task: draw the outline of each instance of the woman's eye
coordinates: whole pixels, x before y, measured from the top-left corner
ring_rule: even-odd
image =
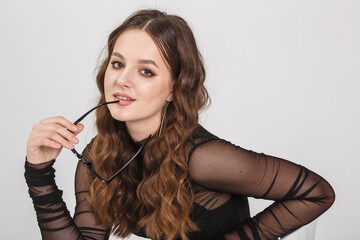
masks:
[[[142,69],[141,72],[141,74],[147,77],[153,76],[154,75],[151,71],[146,69]]]
[[[120,62],[115,61],[111,63],[114,68],[118,69],[123,67],[123,64]]]

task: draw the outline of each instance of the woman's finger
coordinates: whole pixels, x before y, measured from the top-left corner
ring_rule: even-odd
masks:
[[[68,149],[73,149],[75,143],[76,145],[79,141],[75,136],[80,133],[84,128],[84,124],[79,124],[76,126],[76,130],[72,131],[68,129],[74,124],[62,117],[51,117],[53,118],[43,119],[38,123],[34,125],[31,135],[29,139],[33,139],[35,141],[28,141],[32,149],[44,146],[53,148],[57,148],[64,147]]]
[[[55,142],[68,149],[73,149],[74,147],[74,145],[58,133],[55,131],[43,131],[37,135],[37,139],[41,139],[35,143],[39,146],[43,146],[42,145],[47,143],[47,140],[50,140]]]
[[[78,142],[78,140],[73,133],[68,130],[68,129],[57,123],[51,123],[43,124],[45,123],[40,123],[40,125],[38,128],[38,134],[36,135],[41,135],[45,137],[51,138],[52,136],[57,134],[59,135],[66,140],[72,142],[73,144],[77,144]]]
[[[65,118],[61,116],[55,116],[57,117],[53,117],[41,120],[40,123],[45,124],[52,124],[56,123],[61,125],[71,131],[74,132],[78,130],[77,126],[70,121]]]
[[[47,138],[42,138],[38,140],[39,144],[39,145],[52,148],[60,148],[62,147],[61,144],[58,143],[58,142],[51,140]]]
[[[75,136],[79,134],[84,128],[84,125],[80,123],[75,126],[77,126],[77,130],[73,133]]]

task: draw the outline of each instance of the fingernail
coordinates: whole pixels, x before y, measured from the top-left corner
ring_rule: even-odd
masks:
[[[72,149],[74,147],[69,141],[68,144],[67,144],[70,149]]]
[[[78,143],[78,139],[74,137],[72,137],[72,142],[74,143]]]
[[[73,131],[77,131],[77,127],[74,125],[71,127]]]

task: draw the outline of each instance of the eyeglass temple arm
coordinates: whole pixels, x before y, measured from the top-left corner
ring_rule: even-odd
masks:
[[[76,155],[76,156],[79,160],[82,159],[83,155],[84,154],[79,154],[74,148],[70,150]]]
[[[114,101],[106,102],[104,103],[94,107],[84,114],[78,119],[73,123],[76,125],[82,120],[89,114],[96,109],[107,104],[116,103],[120,101],[118,100]],[[80,162],[83,156],[83,154],[79,154],[75,149],[71,149],[71,150],[76,156],[79,160]],[[104,181],[99,175],[98,177]],[[89,168],[88,165],[87,167]]]
[[[147,143],[151,137],[153,135],[149,135],[144,144],[142,145],[134,156],[120,169],[111,177],[107,180],[104,179],[99,175],[92,169],[91,165],[87,164],[87,163],[82,161],[83,154],[79,154],[75,149],[71,149],[71,150],[78,158],[80,162],[84,165],[97,177],[104,183],[107,184],[113,180],[124,168],[130,164],[141,151],[143,148]],[[73,123],[76,125],[82,120],[90,113],[94,110],[104,105],[120,102],[117,100],[115,101],[106,102],[97,106],[96,106],[84,114],[78,119]]]
[[[87,112],[74,122],[75,126],[76,125],[82,120],[90,113],[94,110],[104,105],[108,104],[115,103],[119,102],[119,100],[115,100],[117,101],[106,102],[97,106],[96,106]]]
[[[145,142],[139,149],[133,157],[120,169],[111,177],[107,180],[103,179],[100,175],[95,172],[92,167],[90,162],[86,162],[82,161],[82,154],[78,154],[76,150],[75,149],[71,150],[78,156],[80,162],[87,168],[91,171],[91,173],[101,180],[103,183],[108,184],[125,168],[133,161],[147,143],[151,137],[153,135],[149,135]]]
[[[73,123],[76,125],[82,120],[90,113],[96,109],[104,105],[108,104],[115,103],[119,102],[119,100],[115,100],[117,101],[106,102],[97,106],[94,107],[90,110],[84,114],[78,119]],[[71,149],[71,150],[76,156],[79,160],[81,159],[83,155],[78,153],[75,149]]]
[[[132,162],[141,151],[143,148],[147,143],[148,142],[152,135],[149,135],[149,136],[136,153],[125,165],[121,168],[111,177],[107,180],[101,180],[106,184],[107,184],[113,180],[118,174]]]
[[[80,158],[79,160],[85,167],[89,169],[91,173],[101,180],[103,183],[108,184],[108,180],[105,180],[92,169],[91,164],[90,162],[83,162]]]

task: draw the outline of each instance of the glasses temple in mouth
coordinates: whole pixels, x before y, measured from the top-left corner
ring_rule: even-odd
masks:
[[[75,126],[76,125],[82,120],[90,113],[94,110],[104,105],[115,103],[119,102],[119,100],[115,100],[117,101],[106,102],[101,104],[97,106],[96,106],[87,112],[74,122]]]

